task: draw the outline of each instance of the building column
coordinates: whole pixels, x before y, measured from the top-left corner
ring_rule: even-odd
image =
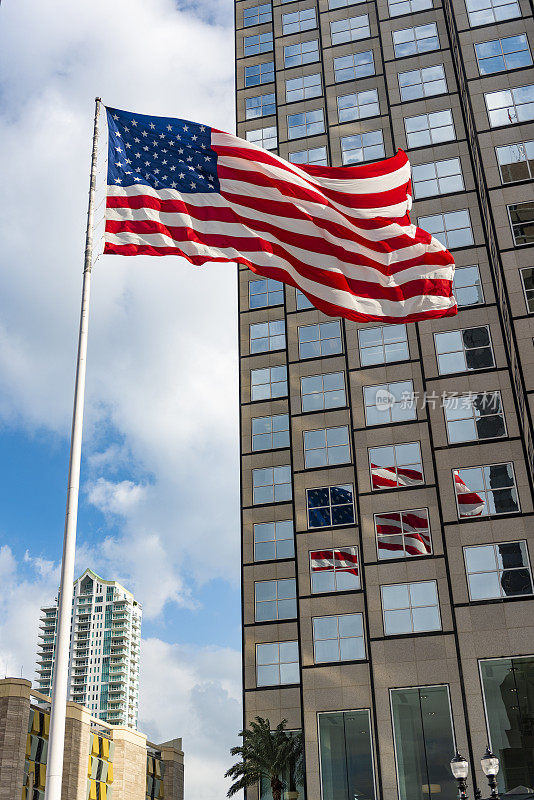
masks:
[[[87,782],[89,758],[91,749],[91,715],[89,710],[79,704],[72,702],[67,702],[64,754],[63,783],[62,788],[62,800],[84,800],[87,793]]]
[[[30,698],[31,682],[27,680],[14,678],[7,678],[0,681],[0,800],[12,800],[21,797],[24,777],[24,768],[30,706]]]
[[[182,739],[178,738],[156,746],[161,753],[161,758],[164,765],[164,772],[163,779],[165,800],[183,800],[184,796],[184,754],[182,750]]]
[[[113,768],[113,800],[145,800],[146,794],[147,757],[146,744],[146,736],[134,730],[123,727],[112,727],[111,732],[114,745]]]

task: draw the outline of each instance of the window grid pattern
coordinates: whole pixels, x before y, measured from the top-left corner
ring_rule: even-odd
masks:
[[[303,433],[305,464],[306,468],[329,466],[350,462],[350,451],[348,427],[344,426],[307,431]]]
[[[474,44],[480,75],[485,75],[532,65],[532,59],[526,34],[514,36]]]
[[[386,636],[412,633],[419,633],[437,630],[442,630],[436,580],[381,586],[384,626],[384,632]]]
[[[333,321],[298,327],[299,353],[301,359],[319,357],[343,352],[342,351],[341,330],[340,321]]]
[[[277,148],[277,130],[276,126],[269,126],[271,127],[262,128],[249,131],[246,132],[246,137],[247,141],[265,149],[270,150]]]
[[[453,283],[453,291],[459,307],[465,307],[484,303],[484,297],[479,265],[470,265],[463,267],[456,267]]]
[[[285,334],[285,324],[284,320],[276,320],[259,323],[254,323],[250,325],[250,353],[255,353],[266,352],[285,348],[286,341]]]
[[[288,394],[287,371],[287,366],[279,366],[275,367],[251,370],[251,400],[256,401],[284,397]]]
[[[528,201],[526,202],[512,204],[507,206],[511,226],[512,234],[515,246],[522,246],[534,243],[534,202]]]
[[[366,14],[342,20],[334,21],[330,23],[332,45],[340,44],[358,40],[369,37],[370,33],[369,16]]]
[[[490,335],[488,326],[479,327],[439,333],[434,334],[438,366],[439,374],[449,374],[489,368],[495,366],[494,361]]]
[[[365,649],[363,625],[363,614],[344,614],[333,616],[312,618],[313,629],[314,659],[315,663],[323,663],[365,659]]]
[[[358,551],[356,547],[337,547],[339,548],[316,550],[309,553],[310,559],[311,593],[325,593],[341,591],[353,591],[361,589],[358,561]]]
[[[289,153],[289,161],[294,164],[311,164],[328,166],[327,151],[326,147],[318,147]]]
[[[292,520],[281,520],[279,521],[264,523],[257,523],[253,525],[254,543],[254,561],[276,560],[294,557],[294,533]]]
[[[252,469],[253,485],[253,504],[260,504],[282,502],[290,501],[292,497],[291,476],[291,467],[289,465],[285,466]]]
[[[452,112],[450,109],[404,118],[408,147],[413,148],[427,146],[455,140],[456,138]]]
[[[534,119],[534,85],[527,85],[507,90],[502,90],[485,94],[485,100],[488,113],[489,122],[491,127],[496,127],[520,123]]]
[[[334,58],[334,79],[337,83],[350,80],[354,80],[371,76],[375,74],[374,56],[372,50],[359,53],[351,54],[344,56]]]
[[[300,683],[298,641],[284,641],[286,642],[264,643],[256,645],[256,670],[257,686],[268,686]]]
[[[350,94],[337,97],[338,117],[340,123],[376,116],[380,115],[380,108],[378,94],[376,89],[364,91]]]
[[[352,485],[341,485],[306,490],[307,502],[308,524],[309,529],[329,527],[353,526],[355,519],[353,489]]]
[[[378,130],[344,137],[341,138],[341,148],[343,164],[347,165],[367,162],[385,158],[385,151],[382,130]]]
[[[324,133],[324,113],[322,109],[316,109],[295,114],[287,115],[288,137],[290,139],[302,138]]]
[[[473,601],[532,595],[533,591],[531,571],[528,556],[526,541],[513,541],[502,543],[464,547],[464,554],[470,599]]]
[[[534,139],[503,146],[496,147],[496,154],[500,172],[501,180],[503,184],[511,183],[523,180],[528,180],[534,178]]]
[[[269,277],[268,279],[252,280],[249,283],[249,308],[253,309],[283,304],[284,300],[284,287],[282,283]]]
[[[408,380],[363,387],[365,417],[367,426],[390,424],[417,419],[417,413],[416,404],[411,401],[414,395],[413,380]]]
[[[290,103],[320,96],[322,95],[322,86],[320,73],[313,74],[299,77],[286,80],[286,102]]]
[[[449,249],[471,246],[474,242],[469,211],[467,208],[463,210],[447,212],[446,213],[419,217],[418,222],[419,227],[435,236],[443,245]]]
[[[362,367],[401,361],[409,359],[409,351],[406,326],[403,324],[359,329],[358,333],[360,362]]]
[[[403,102],[430,96],[442,94],[447,92],[447,84],[443,65],[435,65],[398,74],[398,78],[401,98]]]
[[[263,33],[244,37],[244,55],[246,56],[257,55],[263,53],[273,51],[273,33],[270,31]]]
[[[301,377],[301,403],[303,412],[317,411],[346,406],[345,380],[343,372],[337,372],[305,377]]]
[[[264,116],[272,115],[276,113],[275,93],[270,93],[268,94],[247,98],[245,102],[246,110],[246,119],[252,119]]]
[[[426,9],[432,8],[432,0],[388,0],[389,15],[393,17],[417,12]]]
[[[475,27],[483,25],[487,25],[522,16],[518,0],[466,0],[466,4],[470,26]]]
[[[286,579],[263,581],[259,581],[254,583],[255,593],[255,619],[257,622],[284,619],[291,619],[296,617],[297,608],[296,603],[296,582],[294,578]]]
[[[511,462],[458,469],[453,471],[453,476],[459,520],[475,517],[496,516],[504,514],[516,513],[520,510],[513,466]]]
[[[282,31],[283,35],[287,35],[301,32],[313,29],[317,27],[316,13],[314,8],[310,8],[282,15]]]
[[[293,45],[284,46],[284,67],[288,68],[314,62],[319,60],[319,51],[318,40],[298,43]]]
[[[249,7],[244,9],[243,14],[243,23],[245,27],[271,22],[272,16],[271,3]]]
[[[454,444],[463,442],[483,440],[495,438],[502,438],[506,436],[506,429],[500,391],[476,394],[472,393],[464,395],[452,395],[444,398],[443,405],[449,443]]]
[[[412,184],[415,198],[420,199],[464,190],[464,184],[461,165],[459,157],[412,166]]]
[[[526,306],[529,314],[534,313],[534,268],[523,268],[520,272],[524,293]]]
[[[428,509],[413,509],[399,512],[385,512],[374,515],[375,530],[377,542],[377,552],[379,560],[418,556],[425,556],[432,553],[432,546],[428,513]]]
[[[252,451],[258,451],[289,447],[289,414],[281,414],[277,415],[257,418],[252,418]]]
[[[392,34],[395,56],[397,58],[409,56],[427,52],[438,49],[440,45],[436,23],[429,23],[429,24],[393,31]]]
[[[274,81],[274,62],[270,61],[262,64],[258,64],[245,67],[245,87],[251,87]]]
[[[382,447],[369,448],[369,456],[371,480],[372,490],[384,490],[415,486],[424,484],[424,476],[419,442],[412,442]]]

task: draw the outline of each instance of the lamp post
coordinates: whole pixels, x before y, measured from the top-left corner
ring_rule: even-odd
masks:
[[[488,779],[488,783],[491,790],[491,798],[499,798],[499,794],[497,786],[496,776],[499,770],[499,760],[492,752],[488,746],[484,755],[481,761],[481,766],[484,773]]]
[[[458,795],[460,800],[467,800],[466,784],[466,780],[468,773],[469,766],[467,760],[456,751],[456,753],[450,763],[452,773],[458,784]]]

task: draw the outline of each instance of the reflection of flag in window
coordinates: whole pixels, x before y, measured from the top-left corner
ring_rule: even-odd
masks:
[[[426,555],[431,553],[431,541],[427,515],[420,512],[393,512],[375,516],[379,555],[385,551],[399,551],[411,555]]]
[[[460,518],[465,517],[478,516],[482,514],[485,504],[483,498],[478,494],[470,490],[465,483],[455,471],[454,474],[455,488],[459,514]]]
[[[378,489],[393,488],[416,485],[423,483],[423,475],[421,471],[413,469],[396,467],[387,467],[371,464],[372,486],[373,489]]]
[[[348,549],[320,550],[311,552],[311,568],[312,572],[332,570],[340,570],[349,572],[358,575],[358,557],[355,549],[350,548]]]

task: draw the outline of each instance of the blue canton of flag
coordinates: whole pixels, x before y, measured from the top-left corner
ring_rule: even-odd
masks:
[[[167,188],[186,193],[209,192],[219,192],[219,184],[217,173],[217,154],[211,147],[211,127],[180,119],[133,114],[107,107],[108,135],[108,184],[117,186],[148,185],[157,190]]]

